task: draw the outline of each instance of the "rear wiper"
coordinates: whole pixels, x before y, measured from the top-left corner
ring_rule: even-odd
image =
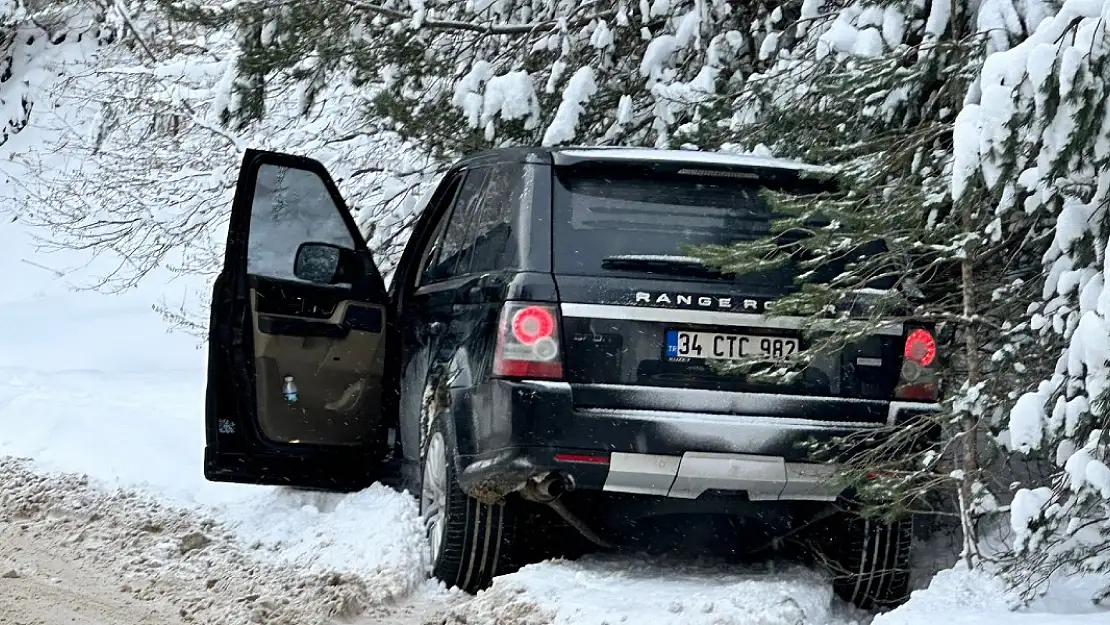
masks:
[[[655,273],[663,273],[679,275],[719,277],[727,275],[716,269],[706,266],[702,260],[695,257],[675,255],[618,255],[606,257],[602,261],[602,269],[622,270]]]

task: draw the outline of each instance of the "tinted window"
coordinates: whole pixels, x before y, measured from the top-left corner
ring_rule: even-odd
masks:
[[[269,277],[300,281],[293,274],[295,256],[300,245],[305,242],[331,243],[350,249],[354,248],[354,241],[341,212],[323,180],[316,174],[310,171],[273,165],[263,165],[258,169],[251,212],[247,267],[248,273]]]
[[[438,215],[437,221],[434,225],[432,234],[421,251],[419,269],[415,279],[415,285],[418,286],[426,282],[430,273],[430,269],[438,260],[438,256],[443,244],[448,223],[452,214],[451,210],[463,178],[464,174],[455,174],[447,184],[442,196],[434,206],[429,205],[427,209]]]
[[[519,262],[518,246],[513,236],[515,217],[524,198],[523,165],[515,163],[508,163],[491,168],[482,193],[482,198],[476,218],[468,251],[460,263],[459,273],[502,270],[516,268]]]
[[[770,233],[770,223],[775,218],[762,194],[764,182],[752,178],[678,174],[633,168],[557,170],[556,172],[553,267],[559,274],[602,275],[616,271],[671,274],[666,264],[674,263],[680,268],[691,252],[686,247],[709,244],[728,244],[759,239]],[[787,267],[757,277],[761,281],[791,284],[793,272]]]
[[[441,281],[460,275],[459,261],[463,251],[467,248],[477,212],[480,206],[481,193],[488,171],[484,169],[477,169],[468,172],[455,202],[440,248],[425,275],[425,282]]]

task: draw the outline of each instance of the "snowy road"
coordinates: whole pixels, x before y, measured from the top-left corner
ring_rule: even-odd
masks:
[[[343,566],[330,566],[320,557],[295,557],[299,523],[292,502],[302,503],[311,495],[276,489],[270,500],[276,511],[256,524],[279,523],[269,534],[286,533],[287,545],[278,540],[245,540],[249,529],[208,515],[205,509],[176,507],[143,492],[106,488],[82,475],[40,473],[29,462],[0,457],[0,623],[19,625],[58,625],[76,622],[92,625],[250,625],[373,625],[593,625],[631,623],[642,625],[865,625],[870,619],[833,599],[830,587],[817,573],[793,566],[733,569],[628,556],[595,557],[579,562],[545,562],[495,580],[493,588],[475,597],[448,591],[427,581],[405,561],[348,560]],[[958,571],[945,571],[904,607],[874,619],[872,625],[924,625],[941,621],[959,625],[1093,625],[1105,623],[1106,612],[1062,595],[1030,612],[1010,613],[996,581]],[[342,507],[305,504],[300,511],[314,516],[323,553]],[[371,508],[363,507],[362,539],[370,544],[382,526]],[[351,496],[379,503],[390,501],[384,490]],[[288,520],[280,523],[282,499]]]
[[[51,542],[35,534],[31,524],[19,522],[0,522],[0,622],[22,625],[59,625],[77,622],[99,625],[165,624],[178,625],[182,623],[172,605],[166,602],[141,601],[119,591],[118,582],[95,566],[89,566],[79,550],[52,548]]]

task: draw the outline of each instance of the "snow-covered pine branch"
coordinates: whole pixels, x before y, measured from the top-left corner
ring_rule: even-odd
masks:
[[[958,166],[953,176],[953,194],[965,192],[965,180],[979,179],[997,191],[991,210],[1002,219],[1015,213],[1036,216],[1047,226],[1033,235],[1044,241],[1042,287],[1021,322],[1037,340],[1030,347],[1055,358],[1037,369],[1042,381],[1016,400],[999,439],[1017,453],[1044,457],[1056,465],[1055,477],[1016,492],[1011,521],[1016,537],[1017,556],[1010,573],[1032,596],[1057,573],[1072,570],[1110,572],[1106,548],[1110,541],[1110,410],[1110,295],[1105,288],[1108,230],[1106,209],[1110,191],[1110,123],[1104,112],[1110,104],[1110,47],[1105,26],[1110,3],[1068,1],[1030,36],[1014,48],[990,55],[960,119],[971,132],[956,145]]]
[[[39,2],[26,2],[22,0],[6,0],[0,3],[0,146],[24,128],[34,107],[41,104],[35,101],[26,74],[33,69],[55,61],[58,48],[114,40],[118,35],[118,24],[105,15],[98,4],[92,0],[67,1],[61,0],[47,0]]]
[[[518,35],[540,33],[560,28],[577,28],[585,26],[596,20],[610,19],[616,16],[618,10],[612,9],[603,10],[587,9],[596,3],[582,4],[577,12],[586,16],[544,20],[515,24],[494,22],[429,19],[427,6],[423,0],[411,3],[409,11],[393,9],[383,5],[355,0],[342,0],[347,4],[358,10],[395,19],[410,20],[414,28],[425,28],[469,31],[493,35]],[[481,4],[493,5],[497,2],[480,3],[475,12],[481,14]]]
[[[571,142],[668,145],[678,128],[718,114],[707,112],[723,103],[722,95],[741,87],[747,75],[770,61],[769,55],[760,56],[769,32],[796,18],[801,2],[756,2],[739,5],[721,0],[690,2],[659,0],[644,3],[519,0],[487,0],[464,2],[445,0],[364,2],[360,0],[292,1],[273,7],[254,2],[240,2],[227,9],[166,0],[174,15],[184,19],[237,24],[241,36],[237,93],[245,102],[258,100],[246,86],[262,75],[280,72],[311,82],[321,76],[346,74],[368,88],[366,114],[443,158],[493,145]],[[235,116],[256,116],[262,110],[254,105],[237,108]],[[299,66],[306,56],[316,59],[311,69]],[[789,34],[774,36],[774,42],[793,39]]]

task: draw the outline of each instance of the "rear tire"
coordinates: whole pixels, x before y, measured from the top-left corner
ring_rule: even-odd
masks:
[[[864,518],[847,512],[829,524],[824,551],[833,574],[833,588],[838,596],[864,610],[872,611],[889,609],[904,603],[910,595],[910,559],[912,543],[912,521],[908,519],[889,522]]]
[[[494,504],[485,504],[465,494],[458,485],[454,462],[454,451],[441,415],[434,422],[422,455],[421,492],[421,516],[425,523],[431,549],[432,575],[446,584],[471,593],[487,588],[495,576],[510,573],[520,566],[515,562],[516,532],[520,519],[519,502],[510,501]]]

